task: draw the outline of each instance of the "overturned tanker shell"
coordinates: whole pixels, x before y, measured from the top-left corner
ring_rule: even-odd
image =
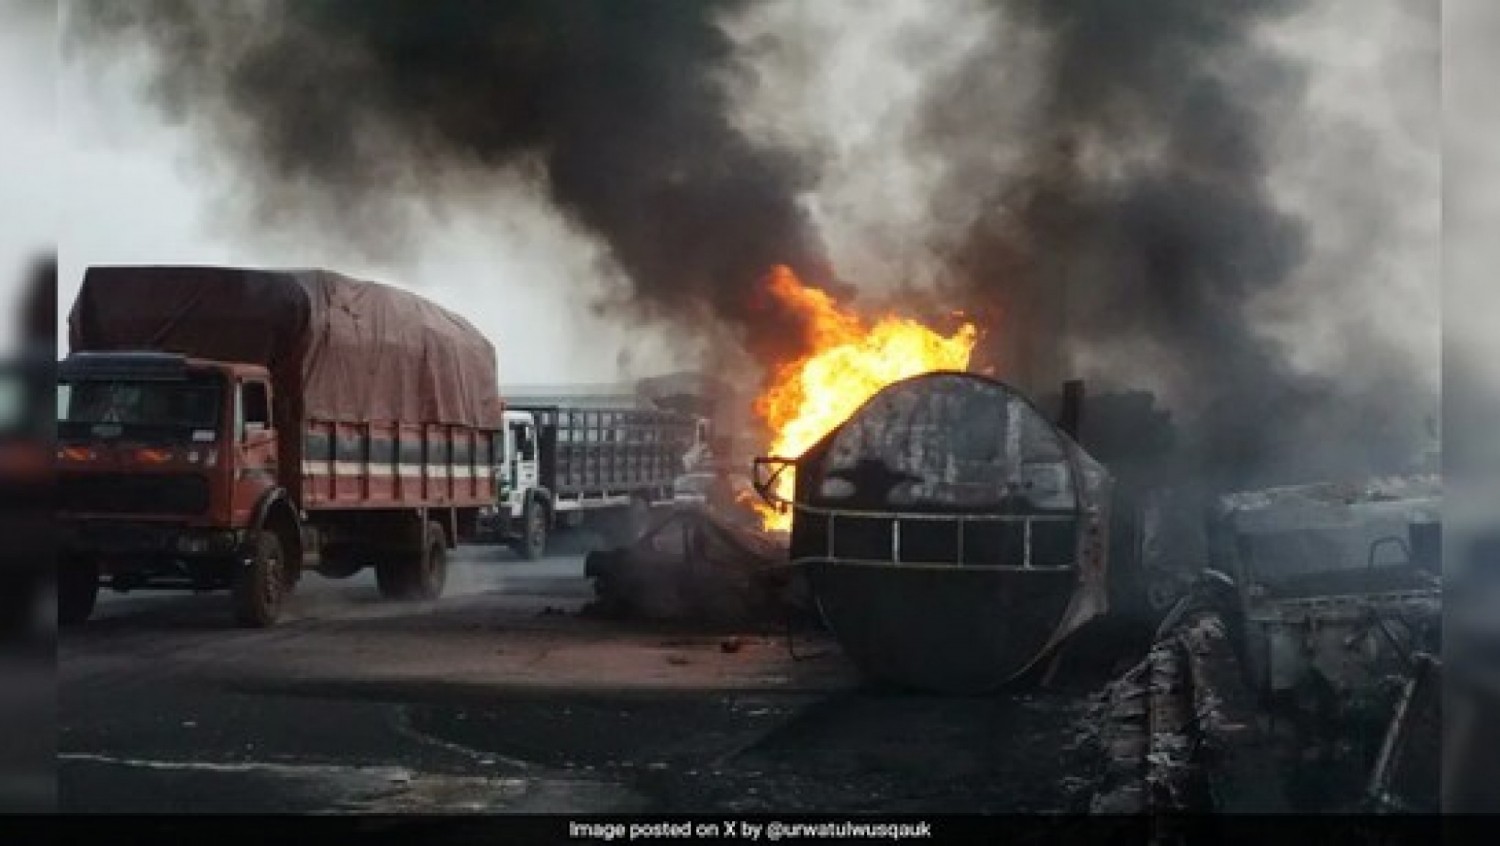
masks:
[[[1106,610],[1104,539],[1111,480],[1101,467],[1019,393],[997,381],[970,374],[939,371],[888,385],[797,461],[791,555],[804,566],[824,619],[849,656],[870,677],[897,685],[944,692],[984,692],[1005,684],[1034,666],[1083,623]]]

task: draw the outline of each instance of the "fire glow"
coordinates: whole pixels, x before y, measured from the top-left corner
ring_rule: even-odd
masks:
[[[839,306],[825,292],[804,286],[788,267],[776,266],[768,279],[769,294],[807,319],[813,352],[779,367],[769,388],[756,399],[755,411],[773,434],[768,455],[794,459],[843,422],[880,389],[896,381],[938,370],[966,370],[978,336],[977,329],[967,322],[949,337],[908,318],[888,314],[870,326],[859,316]],[[792,515],[756,502],[765,530],[789,531]],[[793,472],[789,467],[776,479],[775,494],[785,500],[792,500],[794,488]]]

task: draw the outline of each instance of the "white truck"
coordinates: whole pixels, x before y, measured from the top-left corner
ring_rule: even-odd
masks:
[[[554,528],[580,526],[587,518],[622,542],[639,535],[654,503],[673,500],[675,479],[707,457],[707,421],[693,416],[660,410],[547,406],[508,406],[495,450],[498,502],[480,514],[480,537],[509,544],[522,558],[537,559],[545,553],[548,538]]]

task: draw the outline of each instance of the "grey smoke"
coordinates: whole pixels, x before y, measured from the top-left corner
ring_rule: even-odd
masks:
[[[69,32],[80,47],[149,42],[161,59],[155,99],[168,113],[203,130],[244,176],[254,216],[263,224],[291,226],[300,214],[364,250],[398,249],[415,199],[428,213],[446,214],[458,198],[471,200],[502,179],[532,179],[572,221],[601,240],[630,283],[627,295],[606,304],[626,317],[663,318],[685,326],[728,325],[763,362],[798,348],[794,320],[756,297],[759,281],[774,263],[788,263],[814,282],[830,282],[820,246],[795,199],[816,173],[791,156],[752,145],[731,124],[721,82],[732,47],[715,20],[737,2],[538,0],[498,3],[452,0],[415,4],[385,0],[277,0],[226,7],[171,0],[77,3]]]
[[[1122,389],[1150,385],[1178,414],[1196,469],[1226,487],[1405,469],[1433,409],[1412,367],[1377,338],[1364,337],[1354,380],[1299,372],[1287,345],[1259,330],[1253,312],[1259,297],[1286,287],[1308,268],[1313,222],[1285,211],[1269,182],[1284,129],[1312,117],[1305,107],[1308,66],[1267,45],[1260,32],[1309,8],[1302,0],[1208,3],[1178,0],[1120,3],[1103,0],[1016,0],[999,5],[995,36],[953,76],[937,83],[918,142],[943,151],[951,177],[935,198],[936,208],[975,207],[977,212],[947,244],[953,295],[992,315],[994,344],[983,352],[1003,373],[1034,390],[1046,390],[1068,376],[1091,369]],[[1029,113],[993,123],[987,104],[1015,85],[1014,56],[1018,33],[1035,37],[1042,71]],[[1350,282],[1335,275],[1367,270],[1353,261],[1318,268],[1326,277],[1301,291],[1305,303],[1339,295]],[[1351,229],[1366,255],[1379,249],[1383,206],[1344,210],[1371,222]],[[995,168],[993,146],[1020,143],[1023,151],[1009,167]],[[1399,189],[1377,188],[1365,200],[1396,203]],[[1355,133],[1350,144],[1378,142]]]
[[[862,252],[861,275],[913,256],[883,287],[936,290],[989,328],[985,359],[1026,390],[1045,395],[1064,377],[1083,374],[1104,390],[1146,388],[1176,417],[1195,463],[1231,485],[1397,469],[1421,443],[1433,404],[1428,359],[1369,305],[1428,268],[1389,261],[1387,244],[1411,242],[1401,211],[1429,206],[1424,162],[1392,167],[1392,138],[1330,116],[1310,93],[1325,56],[1284,51],[1265,33],[1334,10],[1339,21],[1376,21],[1363,5],[1330,1],[1032,0],[907,7],[893,26],[870,4],[705,2],[356,3],[266,0],[223,7],[150,0],[77,4],[70,28],[75,47],[148,44],[160,60],[155,103],[203,134],[244,185],[249,209],[264,227],[304,227],[369,251],[400,250],[409,215],[473,213],[497,184],[531,183],[582,230],[596,236],[629,285],[603,307],[623,319],[664,318],[703,336],[727,325],[766,363],[797,348],[796,324],[753,296],[768,265],[786,261],[817,283],[833,285],[817,223],[860,216],[861,226],[828,229],[886,242]],[[806,138],[815,109],[794,109],[798,85],[851,58],[836,45],[874,32],[867,42],[913,73],[846,78],[823,138]],[[1404,105],[1435,94],[1435,2],[1403,5],[1409,52],[1380,59],[1395,71],[1381,86]],[[1424,146],[1435,122],[1403,105],[1399,118],[1406,142]],[[777,91],[753,122],[732,91]],[[1295,179],[1303,192],[1287,197],[1287,162],[1316,147]],[[889,110],[920,102],[914,128]],[[1308,312],[1328,320],[1325,340],[1308,331]],[[858,113],[861,138],[834,137]],[[1422,298],[1421,282],[1400,296]]]

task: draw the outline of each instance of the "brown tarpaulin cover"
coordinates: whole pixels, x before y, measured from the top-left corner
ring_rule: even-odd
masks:
[[[466,320],[412,293],[319,270],[279,271],[208,267],[117,266],[89,268],[70,317],[70,346],[73,351],[154,350],[177,352],[194,357],[264,365],[271,371],[282,409],[300,420],[461,424],[496,429],[502,423],[495,350],[488,340]]]

